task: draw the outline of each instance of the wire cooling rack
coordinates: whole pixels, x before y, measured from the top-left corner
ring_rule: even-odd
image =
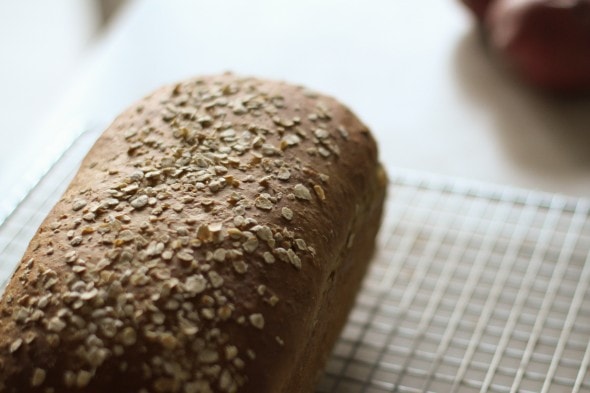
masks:
[[[588,289],[590,282],[590,201],[528,191],[496,187],[400,170],[392,172],[387,212],[379,240],[380,247],[352,313],[317,388],[317,393],[448,392],[590,392],[590,296]],[[4,286],[38,226],[66,187],[84,155],[98,135],[97,129],[82,133],[0,226],[0,288]]]
[[[590,247],[589,201],[527,191],[494,187],[418,174],[402,172],[393,174],[386,221],[380,235],[380,249],[354,310],[329,362],[326,373],[318,388],[318,392],[445,392],[590,392],[590,377],[588,370],[590,359],[590,262],[588,258]]]

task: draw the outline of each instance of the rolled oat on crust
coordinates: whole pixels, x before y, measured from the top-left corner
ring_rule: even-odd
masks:
[[[86,393],[311,392],[349,312],[370,259],[381,216],[387,178],[378,161],[376,145],[367,128],[348,109],[331,98],[285,83],[226,74],[192,79],[157,90],[121,114],[92,147],[72,183],[36,233],[0,301],[0,392]]]

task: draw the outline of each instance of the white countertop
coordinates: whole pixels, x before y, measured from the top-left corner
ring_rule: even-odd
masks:
[[[131,2],[98,43],[65,91],[56,111],[26,147],[28,153],[59,151],[79,129],[80,125],[66,126],[74,120],[81,125],[108,121],[129,104],[162,84],[192,76],[226,71],[291,81],[334,95],[351,107],[372,129],[380,143],[383,161],[390,167],[400,167],[477,180],[579,196],[590,196],[590,101],[559,101],[536,93],[520,84],[491,60],[470,17],[456,0],[430,1],[427,8],[420,2],[400,0],[341,1],[333,0],[273,1],[269,0],[229,1],[165,1],[145,0]]]

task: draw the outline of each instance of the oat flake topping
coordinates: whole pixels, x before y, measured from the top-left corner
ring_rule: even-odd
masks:
[[[280,349],[287,345],[280,331],[268,331],[273,309],[283,304],[273,291],[274,282],[263,281],[264,271],[288,267],[290,274],[301,274],[301,270],[311,267],[315,254],[311,234],[293,232],[291,225],[298,225],[301,209],[329,202],[330,178],[291,155],[296,146],[302,154],[321,158],[328,163],[337,162],[341,143],[347,143],[349,132],[331,119],[329,108],[313,93],[302,94],[317,110],[293,116],[299,109],[288,97],[262,89],[254,79],[229,78],[194,80],[174,86],[160,102],[160,113],[143,104],[136,106],[134,118],[114,123],[118,132],[111,143],[124,145],[124,154],[112,154],[101,164],[84,162],[86,173],[96,173],[93,186],[66,195],[68,211],[54,220],[50,231],[53,245],[40,243],[60,265],[58,273],[34,258],[22,264],[18,273],[27,278],[26,285],[35,289],[24,299],[3,299],[22,335],[11,340],[8,350],[15,355],[41,339],[56,350],[66,344],[76,360],[61,365],[67,369],[58,377],[50,369],[32,368],[30,386],[46,387],[46,392],[59,392],[60,387],[83,388],[91,384],[107,361],[121,373],[132,372],[152,382],[150,392],[235,392],[247,382],[244,370],[257,356],[244,342],[235,342],[230,332],[237,325]],[[129,352],[145,354],[135,364],[126,357]]]

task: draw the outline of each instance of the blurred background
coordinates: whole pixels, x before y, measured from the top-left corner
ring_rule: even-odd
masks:
[[[587,99],[564,100],[542,94],[524,85],[491,57],[472,15],[456,0],[431,1],[426,8],[419,2],[400,0],[378,0],[342,2],[334,0],[185,1],[63,0],[0,1],[0,109],[0,187],[6,195],[23,193],[20,186],[34,181],[83,129],[105,126],[129,104],[161,85],[191,76],[226,71],[291,81],[334,95],[351,107],[373,130],[381,144],[382,157],[389,168],[399,167],[480,181],[579,196],[590,196],[590,104]]]

